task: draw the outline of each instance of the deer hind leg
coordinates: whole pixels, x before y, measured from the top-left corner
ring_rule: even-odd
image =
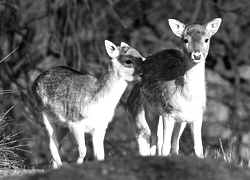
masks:
[[[73,124],[75,125],[71,125],[70,129],[76,140],[76,141],[78,148],[79,156],[76,162],[78,164],[82,164],[82,162],[83,162],[86,155],[87,149],[86,150],[85,140],[85,136],[84,125],[78,124]]]
[[[162,116],[159,116],[158,126],[157,131],[157,153],[156,151],[157,155],[161,155],[163,143],[163,120]]]
[[[138,144],[139,151],[140,155],[145,156],[146,156],[150,155],[150,130],[145,117],[145,111],[142,105],[140,103],[140,106],[137,110],[133,109],[133,114],[131,111],[127,110],[128,115],[130,123],[133,128],[135,132],[135,137]]]
[[[151,134],[150,129],[145,116],[146,111],[144,105],[145,102],[143,100],[139,84],[136,84],[132,90],[126,104],[127,106],[126,108],[128,117],[131,125],[134,131],[136,140],[138,144],[139,152],[139,154],[143,156],[147,156],[151,154],[150,151],[150,138]]]
[[[53,125],[49,119],[49,117],[46,113],[42,113],[43,118],[45,127],[46,127],[48,135],[49,135],[49,147],[51,154],[53,158],[53,162],[52,164],[53,168],[57,168],[62,165],[62,162],[59,153],[59,145],[57,139],[56,133],[56,129],[54,125]]]
[[[157,143],[158,139],[157,134],[157,128],[152,130],[151,130],[150,145],[150,155],[156,155],[157,153]]]
[[[160,155],[166,156],[170,154],[171,146],[171,140],[172,134],[174,127],[175,123],[175,119],[173,118],[169,115],[165,115],[162,117],[163,135],[163,142],[161,150]]]
[[[59,145],[59,151],[60,151],[62,144],[62,140],[63,142],[64,137],[66,137],[67,133],[68,135],[69,129],[67,127],[61,126],[56,126],[57,130],[57,138]]]
[[[202,126],[202,116],[201,114],[200,118],[194,119],[196,120],[191,123],[191,130],[193,138],[194,143],[194,147],[195,153],[197,157],[202,158],[204,157],[203,153],[202,136],[201,132]]]
[[[145,107],[145,115],[147,123],[150,129],[151,134],[150,139],[150,155],[156,155],[157,153],[157,140],[158,142],[157,132],[159,120],[159,115],[156,114],[151,111],[149,107]]]
[[[182,134],[185,128],[187,123],[185,122],[176,122],[172,137],[171,153],[178,154],[179,152],[179,141]]]

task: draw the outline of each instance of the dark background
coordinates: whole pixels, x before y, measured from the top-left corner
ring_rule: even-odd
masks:
[[[21,145],[24,151],[17,151],[27,167],[39,166],[50,161],[46,140],[46,136],[41,122],[38,115],[38,109],[29,91],[33,82],[40,73],[54,66],[63,65],[97,76],[104,74],[109,63],[109,59],[104,46],[104,40],[108,39],[118,45],[123,41],[136,49],[145,57],[164,48],[176,48],[181,49],[179,38],[173,34],[168,24],[168,19],[173,18],[185,23],[198,23],[203,24],[220,16],[223,20],[217,33],[212,37],[210,50],[206,61],[207,89],[208,100],[206,113],[204,118],[203,137],[206,154],[210,155],[214,149],[221,151],[230,151],[237,160],[244,158],[249,159],[250,127],[250,60],[250,0],[161,0],[136,0],[132,1],[120,0],[9,0],[5,1],[0,0],[0,59],[5,58],[13,49],[18,48],[12,55],[0,63],[0,118],[2,122],[8,122],[8,127],[2,129],[0,138],[6,138],[18,140],[15,145]],[[133,137],[133,132],[128,123],[124,108],[124,102],[118,108],[114,121],[111,125],[107,134],[105,144],[107,158],[120,157],[136,153],[136,144]],[[77,152],[72,143],[70,135],[62,140],[63,146],[61,153],[65,160],[70,162],[75,160]],[[193,152],[190,137],[188,129],[182,138],[181,150],[185,155]],[[127,101],[125,96],[121,102]]]

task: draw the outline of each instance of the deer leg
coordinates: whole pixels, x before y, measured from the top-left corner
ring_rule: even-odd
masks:
[[[173,119],[170,115],[166,115],[164,116],[163,117],[163,143],[162,148],[161,155],[165,156],[169,155],[171,147],[171,140],[172,134],[174,127],[175,123],[175,119]]]
[[[178,154],[179,152],[179,141],[182,134],[185,128],[187,123],[185,122],[181,122],[179,123],[180,122],[176,123],[175,128],[173,132],[172,139],[172,144],[171,146],[172,150],[171,152],[175,154]]]
[[[60,151],[62,144],[62,142],[66,135],[68,134],[69,130],[69,129],[64,127],[56,126],[57,130],[57,138],[59,145],[59,151]]]
[[[157,132],[159,120],[159,115],[156,114],[152,112],[152,111],[149,107],[145,107],[145,115],[147,123],[150,129],[151,134],[150,139],[150,155],[156,155],[157,151],[157,140],[158,142]]]
[[[194,148],[196,156],[202,158],[204,157],[203,153],[202,136],[201,132],[202,126],[202,117],[198,119],[197,119],[191,123],[191,130],[193,138],[194,144]]]
[[[158,139],[157,134],[157,129],[155,129],[151,130],[150,147],[150,155],[156,155],[157,153],[157,143]]]
[[[163,135],[163,119],[161,115],[159,118],[159,119],[157,131],[157,155],[161,155],[163,143],[163,138],[164,140]]]
[[[131,116],[130,118],[134,118],[135,119],[130,119],[131,125],[134,126],[136,137],[136,138],[138,145],[140,155],[146,156],[150,155],[150,135],[151,133],[148,125],[146,120],[145,113],[145,109],[141,107],[138,111],[135,118]]]
[[[84,126],[79,124],[75,124],[75,125],[70,127],[70,129],[76,140],[76,141],[78,148],[79,156],[76,162],[78,164],[82,164],[82,162],[83,162],[86,155],[87,150],[86,148],[85,139],[85,135]]]
[[[62,162],[59,153],[59,145],[57,139],[55,126],[51,123],[48,116],[44,113],[42,113],[43,118],[45,127],[46,127],[48,135],[49,135],[49,146],[51,154],[53,159],[53,163],[52,164],[53,168],[57,168],[62,165]]]
[[[95,130],[95,132],[94,132],[92,137],[93,143],[93,145],[94,155],[97,160],[104,160],[105,156],[104,147],[104,139],[106,131],[106,129],[104,130]]]

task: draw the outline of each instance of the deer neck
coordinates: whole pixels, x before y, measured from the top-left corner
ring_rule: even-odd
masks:
[[[121,97],[127,86],[127,82],[123,79],[119,77],[119,74],[115,71],[113,69],[109,68],[108,72],[99,80],[98,81],[96,85],[97,87],[92,95],[92,98],[85,101],[84,102],[83,106],[84,108],[82,112],[83,116],[90,117],[94,120],[102,119],[99,121],[105,124],[103,124],[103,126],[110,122],[111,121],[114,114],[115,108],[117,105]],[[90,103],[86,103],[86,102],[86,101]]]
[[[105,105],[111,107],[115,107],[118,103],[128,84],[124,79],[119,76],[118,72],[117,72],[109,67],[109,69],[107,73],[101,80],[101,85],[97,95],[98,99],[98,103],[104,102],[102,103],[108,103]]]
[[[205,59],[201,62],[196,64],[197,63],[193,63],[190,59],[186,60],[188,61],[187,66],[187,70],[184,77],[186,83],[186,87],[188,91],[195,92],[197,91],[197,94],[201,94],[201,92],[204,92],[203,94],[205,94]]]
[[[205,76],[205,60],[202,61],[202,62],[195,64],[194,64],[187,69],[186,73],[188,77],[197,78],[201,78],[199,77],[204,78]]]

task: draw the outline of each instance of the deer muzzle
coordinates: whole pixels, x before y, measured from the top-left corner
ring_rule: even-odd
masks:
[[[193,51],[191,55],[192,60],[196,63],[198,63],[202,61],[204,59],[203,54],[201,51]]]

